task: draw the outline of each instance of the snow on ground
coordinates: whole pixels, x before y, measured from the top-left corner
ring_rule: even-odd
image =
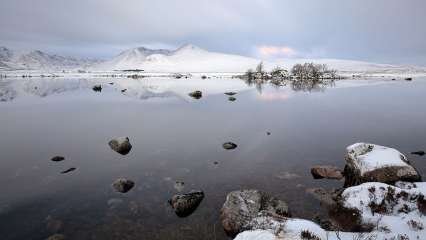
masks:
[[[374,182],[370,182],[345,189],[342,195],[344,208],[355,209],[360,212],[361,223],[372,227],[373,231],[366,233],[326,231],[316,224],[310,221],[301,219],[289,219],[282,223],[277,223],[273,226],[284,226],[279,230],[272,228],[269,230],[262,230],[246,231],[236,236],[235,240],[270,240],[274,239],[297,240],[304,240],[308,239],[317,240],[351,240],[355,239],[366,240],[382,240],[386,239],[403,240],[426,239],[426,230],[425,201],[423,197],[426,193],[426,182],[421,182],[413,183],[399,182],[394,186],[382,183]],[[318,238],[302,238],[303,234],[307,234],[307,232]]]
[[[363,175],[367,172],[369,172],[380,168],[396,166],[401,167],[411,167],[407,163],[407,158],[401,153],[395,149],[373,144],[363,143],[357,143],[347,147],[347,152],[349,156],[353,161],[354,165],[360,170],[361,175]]]
[[[342,194],[345,207],[359,210],[361,213],[362,222],[366,224],[371,224],[374,228],[378,235],[382,237],[381,239],[390,238],[398,234],[404,234],[410,239],[426,239],[426,217],[423,212],[419,208],[419,201],[422,202],[422,196],[426,195],[426,184],[422,182],[413,184],[409,183],[400,183],[396,185],[400,187],[393,186],[382,183],[371,182],[348,188]]]
[[[54,71],[71,70],[76,73],[80,70],[92,72],[92,74],[102,74],[116,70],[127,70],[142,69],[147,73],[213,73],[242,73],[250,69],[254,69],[263,60],[254,58],[208,51],[189,44],[175,50],[157,49],[148,49],[143,47],[126,50],[115,57],[105,61],[86,59],[79,59],[49,54],[39,51],[26,52],[14,51],[0,46],[0,71],[3,74],[14,74],[10,71],[24,70],[40,71],[45,74]],[[269,71],[278,66],[290,70],[292,66],[298,63],[311,62],[321,64],[326,64],[331,68],[337,69],[339,74],[343,76],[352,77],[353,75],[367,77],[396,77],[401,78],[426,76],[426,67],[403,65],[382,64],[351,60],[333,59],[300,59],[290,58],[271,61],[263,61],[266,70]]]

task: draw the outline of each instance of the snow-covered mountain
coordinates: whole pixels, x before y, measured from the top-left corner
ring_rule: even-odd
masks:
[[[95,70],[114,70],[137,69],[142,69],[148,72],[242,72],[259,64],[259,60],[251,58],[235,55],[211,52],[189,44],[172,51],[166,50],[149,50],[145,48],[139,48],[128,50],[120,54],[109,61],[104,62],[94,67]]]
[[[153,50],[145,48],[138,48],[127,50],[110,60],[94,66],[92,70],[115,70],[142,69],[148,72],[163,72],[167,73],[180,72],[201,72],[205,73],[212,72],[244,72],[249,69],[254,69],[258,63],[263,60],[235,55],[211,52],[189,44],[175,50]],[[291,69],[294,64],[299,63],[311,62],[325,64],[332,68],[337,69],[341,75],[370,75],[374,76],[383,75],[389,76],[416,75],[426,76],[426,68],[424,67],[383,64],[349,60],[333,59],[296,59],[295,58],[272,61],[264,61],[265,69],[270,70],[278,65],[287,69]]]
[[[188,73],[239,73],[244,72],[249,69],[255,69],[256,65],[263,60],[236,55],[212,52],[205,50],[193,45],[187,44],[175,50],[157,49],[150,49],[142,47],[127,50],[109,60],[105,61],[82,59],[52,55],[40,51],[22,52],[14,51],[0,46],[0,70],[38,70],[42,71],[61,70],[65,69],[69,70],[86,69],[98,72],[103,71],[141,69],[146,72],[167,73],[175,73],[179,72]],[[267,71],[277,66],[290,70],[294,64],[299,63],[312,62],[326,64],[331,68],[337,69],[340,75],[347,76],[355,75],[370,76],[426,76],[426,67],[400,65],[380,64],[368,62],[336,59],[296,59],[292,58],[272,61],[264,61],[264,65]]]
[[[67,57],[56,55],[48,54],[38,50],[26,52],[12,50],[5,47],[0,47],[0,70],[62,70],[67,69],[86,68],[94,64],[97,64],[101,61],[90,59],[79,59],[71,57]]]

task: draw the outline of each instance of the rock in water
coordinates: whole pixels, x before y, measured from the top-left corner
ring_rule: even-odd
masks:
[[[100,85],[95,85],[94,87],[93,85],[93,89],[92,87],[93,91],[97,92],[101,92],[102,90],[102,86]]]
[[[197,90],[197,91],[192,92],[188,94],[190,96],[195,99],[199,99],[202,98],[202,92]]]
[[[343,178],[342,172],[337,168],[333,166],[313,166],[311,169],[311,173],[314,179],[320,179],[324,178],[331,179],[335,179],[339,180]]]
[[[346,165],[344,170],[345,182],[345,187],[357,185],[366,182],[371,182],[394,183],[397,181],[405,181],[412,182],[421,180],[420,176],[414,168],[409,163],[406,157],[401,153],[395,149],[387,147],[366,143],[357,143],[347,147]]]
[[[192,214],[197,208],[203,199],[205,194],[201,191],[191,191],[190,193],[184,194],[178,194],[173,196],[169,201],[170,204],[178,217],[186,217]]]
[[[223,148],[227,150],[232,150],[236,148],[237,148],[237,144],[231,142],[227,142],[223,144]]]
[[[129,153],[132,148],[132,145],[131,145],[128,137],[120,137],[109,141],[109,143],[108,143],[111,148],[112,149],[117,152],[123,155],[125,155]]]
[[[236,101],[236,98],[234,97],[229,97],[228,100],[234,102],[232,101]]]
[[[66,159],[62,156],[55,156],[51,158],[51,161],[57,162],[65,160]]]
[[[414,151],[416,152],[411,152],[411,154],[416,155],[422,156],[426,154],[425,153],[424,151]]]
[[[55,234],[53,235],[52,235],[45,240],[65,240],[65,236],[61,234]]]
[[[65,174],[76,170],[76,168],[74,167],[72,167],[68,169],[61,172],[61,174]]]
[[[287,204],[283,201],[278,199],[258,190],[244,190],[240,191],[235,191],[228,194],[225,202],[221,210],[221,219],[224,229],[229,236],[234,236],[243,231],[247,230],[251,230],[257,227],[259,223],[257,217],[266,218],[270,217],[272,218],[289,217],[290,215]]]
[[[226,92],[223,94],[230,96],[236,95],[238,93],[232,92]]]
[[[135,183],[132,181],[124,178],[120,178],[116,180],[115,180],[113,184],[112,185],[114,189],[118,192],[123,193],[125,193],[129,191],[134,187]]]

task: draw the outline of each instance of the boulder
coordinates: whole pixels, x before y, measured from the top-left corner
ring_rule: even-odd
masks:
[[[411,154],[421,156],[425,155],[425,151],[414,151],[416,152],[411,152]]]
[[[311,173],[314,179],[320,179],[324,178],[331,179],[335,179],[339,180],[343,178],[342,172],[336,167],[332,166],[324,166],[316,165],[311,168]]]
[[[100,85],[95,85],[94,87],[93,85],[93,89],[92,87],[93,91],[97,92],[101,92],[102,90],[102,86]]]
[[[347,147],[346,164],[344,171],[345,181],[345,187],[357,185],[366,182],[371,182],[394,183],[398,181],[405,181],[412,182],[421,180],[421,176],[417,172],[404,155],[395,149],[368,143],[357,143]]]
[[[112,140],[108,143],[112,150],[116,151],[117,152],[122,155],[125,155],[129,153],[132,148],[132,145],[131,145],[128,137],[120,137]]]
[[[234,236],[243,231],[257,229],[262,225],[268,225],[268,223],[273,222],[275,218],[281,218],[290,216],[287,204],[283,201],[278,199],[258,190],[244,190],[240,191],[234,191],[228,194],[225,202],[221,210],[221,222],[226,233],[231,236]]]
[[[191,192],[184,194],[177,194],[172,197],[169,201],[170,204],[178,217],[186,217],[192,214],[197,208],[203,199],[204,197],[204,192],[202,191],[191,191]]]
[[[65,160],[66,159],[62,156],[55,156],[51,158],[51,161],[57,162]]]
[[[236,101],[236,98],[231,96],[231,97],[228,98],[228,100],[234,102],[232,101]]]
[[[236,148],[237,148],[237,144],[231,142],[227,142],[223,144],[223,148],[227,150],[232,150]]]
[[[112,185],[114,189],[118,192],[123,193],[125,193],[129,191],[134,187],[135,183],[132,181],[124,178],[120,178],[116,180],[115,180]]]
[[[192,92],[188,94],[189,96],[195,99],[199,99],[202,98],[202,92],[197,90],[197,91]]]
[[[70,167],[72,168],[69,168],[61,172],[61,174],[65,174],[76,170],[76,168],[74,167]]]

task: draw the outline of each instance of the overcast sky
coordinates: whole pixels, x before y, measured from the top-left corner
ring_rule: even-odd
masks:
[[[21,49],[38,49],[53,53],[81,56],[105,58],[110,57],[128,48],[139,46],[175,48],[187,42],[209,50],[259,57],[264,59],[290,57],[311,57],[355,59],[388,63],[400,63],[426,65],[426,0],[254,0],[56,0],[0,0],[0,45]]]

